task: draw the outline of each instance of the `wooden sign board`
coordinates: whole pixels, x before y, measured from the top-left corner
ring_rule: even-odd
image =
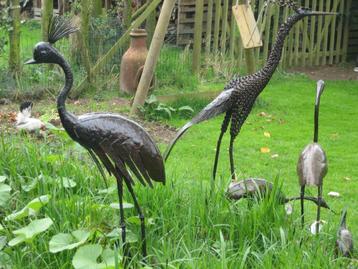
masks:
[[[258,47],[262,46],[262,42],[259,30],[256,23],[253,12],[250,5],[240,4],[241,5],[236,5],[232,7],[232,11],[236,21],[239,29],[242,42],[245,49]]]

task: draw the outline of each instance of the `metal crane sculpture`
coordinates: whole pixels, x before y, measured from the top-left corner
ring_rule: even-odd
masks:
[[[43,63],[60,65],[65,75],[65,84],[57,99],[57,108],[63,127],[71,138],[85,148],[91,155],[103,177],[104,177],[103,165],[111,176],[113,174],[117,181],[120,212],[120,224],[122,232],[123,251],[125,257],[127,256],[126,237],[126,231],[123,206],[123,182],[125,183],[132,197],[141,222],[142,252],[144,259],[147,255],[146,246],[145,225],[144,216],[133,189],[134,181],[127,169],[128,167],[144,186],[148,185],[152,187],[153,181],[165,183],[165,174],[164,163],[159,150],[154,142],[147,132],[137,123],[117,114],[105,113],[92,113],[76,116],[66,110],[65,101],[73,85],[73,74],[69,65],[62,55],[57,51],[53,45],[58,40],[67,35],[76,31],[77,29],[73,27],[71,21],[56,16],[52,21],[49,28],[49,42],[40,42],[35,46],[33,54],[33,59],[28,61],[27,64],[38,64]]]
[[[305,185],[313,185],[318,187],[318,200],[322,200],[322,191],[323,179],[327,172],[327,160],[325,152],[322,148],[318,143],[319,112],[320,98],[323,92],[324,88],[324,81],[320,80],[317,83],[316,97],[315,100],[314,123],[314,134],[313,143],[308,144],[304,149],[300,155],[297,165],[297,173],[299,177],[299,183],[301,187],[301,222],[302,228],[304,225],[304,201]],[[317,211],[316,228],[317,234],[319,230],[320,220],[320,204],[318,204]]]
[[[294,25],[297,22],[308,16],[331,15],[336,13],[310,11],[306,8],[298,7],[291,1],[286,1],[285,5],[287,5],[295,11],[294,14],[288,17],[287,21],[280,26],[276,39],[266,63],[264,67],[256,73],[242,77],[236,77],[228,83],[221,94],[209,104],[197,115],[189,122],[184,125],[178,132],[168,147],[164,155],[166,161],[173,147],[177,141],[191,126],[210,119],[223,113],[227,113],[222,123],[221,130],[217,143],[213,172],[213,180],[215,180],[221,142],[224,134],[227,130],[231,119],[229,155],[230,159],[230,169],[232,178],[235,179],[235,172],[233,152],[233,145],[234,141],[246,119],[251,111],[255,101],[258,96],[264,89],[270,80],[280,61],[284,41],[290,30]],[[278,3],[282,5],[281,1]]]
[[[347,229],[346,221],[347,211],[348,210],[344,209],[341,216],[340,226],[337,232],[336,249],[336,254],[340,253],[345,257],[351,257],[353,253],[353,240],[351,232]]]
[[[226,195],[229,199],[234,200],[239,200],[245,198],[250,198],[259,196],[263,197],[266,195],[270,195],[273,189],[273,184],[264,179],[254,178],[250,178],[248,179],[242,180],[238,182],[232,182],[228,188]],[[301,199],[301,196],[297,197],[291,197],[287,198],[280,190],[276,193],[279,204],[285,204],[291,201],[297,200]],[[302,198],[309,201],[310,201],[316,204],[316,205],[320,204],[320,206],[333,211],[328,205],[324,199],[319,200],[315,197],[306,196]]]

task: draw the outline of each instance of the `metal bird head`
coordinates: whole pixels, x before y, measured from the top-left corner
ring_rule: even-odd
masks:
[[[324,90],[325,86],[325,84],[323,80],[319,80],[318,82],[317,80],[316,96],[315,102],[315,106],[319,106],[320,100],[320,98]]]
[[[33,54],[33,58],[25,63],[26,64],[54,63],[54,64],[58,63],[61,58],[61,54],[54,48],[53,44],[64,37],[79,30],[77,27],[73,26],[72,21],[66,18],[58,16],[54,16],[50,22],[48,36],[48,42],[40,42],[35,46]]]
[[[303,17],[310,16],[329,15],[338,15],[338,13],[329,12],[313,11],[308,8],[304,7],[300,7],[295,1],[291,0],[273,0],[273,2],[278,4],[278,5],[282,7],[286,7],[290,8],[296,12],[297,14],[302,16]]]

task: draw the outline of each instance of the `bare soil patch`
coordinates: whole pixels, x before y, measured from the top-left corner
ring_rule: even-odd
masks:
[[[296,67],[289,70],[289,72],[297,72],[306,74],[309,77],[314,80],[320,80],[318,79],[327,80],[358,80],[358,73],[353,71],[354,67],[353,65],[348,65],[350,66],[328,66],[306,67]]]

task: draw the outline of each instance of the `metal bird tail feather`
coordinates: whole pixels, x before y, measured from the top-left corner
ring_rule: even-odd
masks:
[[[71,19],[61,16],[54,16],[50,21],[48,29],[48,40],[50,44],[53,44],[64,37],[79,30],[80,29],[73,24]]]
[[[172,149],[176,143],[179,138],[192,126],[203,121],[210,119],[219,115],[225,112],[230,109],[231,105],[231,100],[232,92],[235,90],[231,88],[222,92],[210,103],[202,110],[189,122],[184,125],[177,133],[175,137],[171,142],[167,148],[163,156],[165,161],[167,160]]]

